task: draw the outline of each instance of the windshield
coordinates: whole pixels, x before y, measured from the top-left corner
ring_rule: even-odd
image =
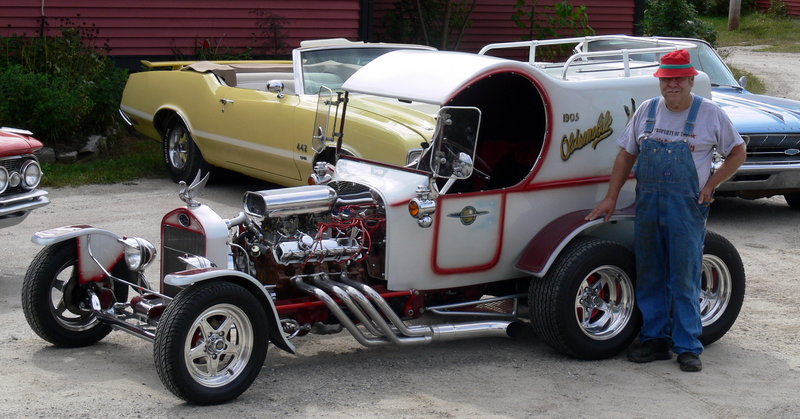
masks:
[[[304,92],[306,94],[318,94],[320,87],[325,86],[333,90],[339,90],[344,82],[359,69],[376,58],[388,52],[400,49],[395,47],[387,47],[367,48],[361,47],[359,48],[346,48],[310,50],[301,52]]]
[[[707,74],[712,85],[739,86],[732,73],[724,62],[711,46],[701,41],[690,39],[680,39],[680,41],[696,44],[697,48],[689,50],[692,64],[697,70],[702,71]],[[588,51],[604,51],[624,49],[629,49],[653,47],[654,43],[646,41],[647,37],[640,41],[625,39],[601,40],[589,42]],[[651,53],[646,54],[631,54],[630,58],[633,60],[657,62],[663,54]],[[609,58],[597,58],[606,61]]]

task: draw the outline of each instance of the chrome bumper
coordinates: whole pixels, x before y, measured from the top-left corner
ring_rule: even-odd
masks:
[[[753,197],[760,195],[765,197],[787,192],[800,191],[800,162],[796,163],[784,164],[743,164],[732,178],[720,185],[717,190],[719,192],[745,192],[741,195],[747,195]]]
[[[51,201],[47,198],[48,192],[43,190],[35,190],[28,192],[4,197],[0,197],[0,228],[12,226],[21,222],[35,209],[48,205]]]

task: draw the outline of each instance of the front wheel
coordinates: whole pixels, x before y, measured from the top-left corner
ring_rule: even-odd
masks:
[[[96,284],[79,284],[77,245],[76,240],[69,240],[45,247],[35,256],[24,277],[21,296],[23,312],[28,323],[32,330],[43,339],[57,346],[66,347],[78,347],[90,345],[100,340],[110,333],[112,327],[99,321],[92,311],[88,308],[88,288]],[[127,300],[128,288],[122,285],[114,287],[113,293],[116,301],[123,302]],[[127,268],[119,264],[111,273],[131,281],[127,273]],[[98,286],[105,287],[106,292],[112,292],[104,285],[97,282]]]
[[[179,293],[165,311],[157,330],[154,345],[154,356],[157,372],[163,384],[177,396],[189,402],[201,405],[220,404],[236,398],[250,386],[259,373],[266,356],[268,340],[266,312],[257,298],[241,286],[227,282],[197,283]]]
[[[614,242],[592,238],[581,238],[570,244],[559,256],[544,278],[533,278],[530,285],[529,300],[533,329],[543,341],[563,353],[581,359],[601,359],[613,356],[625,349],[634,339],[640,328],[641,317],[635,306],[634,282],[635,262],[633,254],[626,248]]]
[[[703,331],[700,340],[705,345],[709,345],[724,336],[736,320],[742,306],[745,292],[745,275],[742,261],[735,247],[726,239],[720,235],[709,231],[706,235],[703,252],[702,281],[700,299],[701,318],[703,327]]]

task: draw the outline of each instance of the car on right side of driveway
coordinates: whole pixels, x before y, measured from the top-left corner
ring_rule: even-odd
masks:
[[[800,101],[751,93],[746,88],[747,80],[744,76],[737,80],[730,69],[711,45],[703,40],[686,38],[635,37],[620,35],[597,37],[577,47],[587,51],[600,51],[642,47],[649,44],[655,47],[666,42],[682,41],[696,44],[697,48],[689,50],[692,63],[698,70],[707,74],[712,84],[712,100],[725,111],[747,143],[747,159],[731,179],[721,184],[715,193],[719,196],[735,196],[752,199],[783,195],[790,207],[800,210]],[[657,61],[662,53],[636,54],[636,60]]]

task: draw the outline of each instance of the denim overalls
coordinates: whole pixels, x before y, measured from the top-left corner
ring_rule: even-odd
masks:
[[[643,319],[640,342],[655,339],[671,339],[674,353],[692,352],[699,355],[704,349],[698,338],[702,331],[699,303],[701,280],[702,255],[708,206],[696,203],[699,197],[698,177],[687,140],[694,131],[694,123],[703,98],[695,96],[683,131],[684,141],[662,142],[649,137],[654,128],[656,111],[661,99],[653,100],[650,105],[643,140],[640,145],[636,174],[637,182],[636,193],[635,249],[637,274],[636,297]]]

